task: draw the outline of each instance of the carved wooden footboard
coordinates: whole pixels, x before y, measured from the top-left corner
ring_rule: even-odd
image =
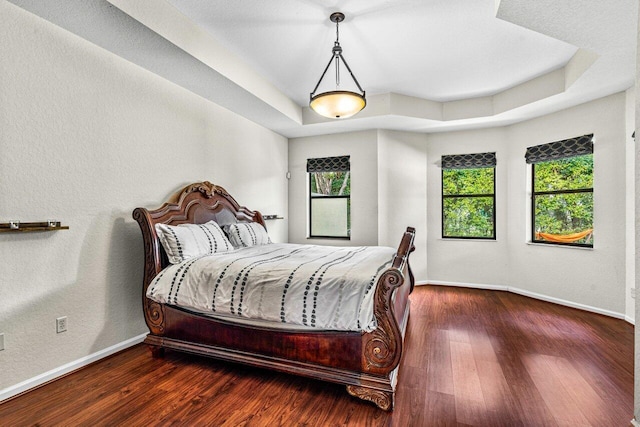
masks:
[[[198,182],[185,187],[160,208],[155,210],[140,208],[134,209],[133,216],[140,226],[144,243],[143,311],[150,333],[145,340],[157,356],[166,348],[189,352],[305,376],[346,385],[350,395],[370,401],[385,410],[392,410],[397,370],[402,354],[404,332],[409,314],[409,296],[415,283],[408,262],[409,254],[413,251],[414,229],[410,227],[404,233],[392,264],[379,278],[374,297],[374,313],[378,327],[370,333],[347,331],[313,331],[251,326],[199,315],[177,307],[154,302],[146,297],[147,288],[153,279],[168,263],[155,231],[155,224],[203,223],[214,220],[223,226],[235,222],[264,222],[260,213],[243,208],[223,188],[207,182]]]

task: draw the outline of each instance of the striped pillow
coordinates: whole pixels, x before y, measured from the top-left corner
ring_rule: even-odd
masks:
[[[265,228],[260,223],[236,223],[229,226],[228,236],[233,246],[237,248],[268,244],[272,243]]]
[[[172,226],[164,224],[156,224],[155,227],[160,241],[167,254],[169,261],[173,264],[177,264],[194,257],[229,251],[234,249],[222,230],[218,224],[212,220],[204,224],[181,224],[177,226]]]

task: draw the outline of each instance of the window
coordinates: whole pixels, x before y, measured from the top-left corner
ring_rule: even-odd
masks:
[[[495,172],[496,160],[495,153],[476,153],[478,154],[450,155],[442,156],[442,238],[495,239]]]
[[[350,157],[346,156],[308,159],[307,170],[309,177],[310,211],[309,223],[310,237],[335,238],[350,238],[351,225],[350,212]]]
[[[532,165],[532,242],[578,246],[593,247],[593,134],[527,148],[526,161]]]

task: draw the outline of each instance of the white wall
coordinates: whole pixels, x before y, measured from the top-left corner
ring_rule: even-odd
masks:
[[[428,136],[428,163],[427,168],[428,208],[427,214],[428,234],[429,274],[428,278],[430,282],[448,282],[504,286],[508,284],[507,198],[508,191],[507,168],[508,161],[505,151],[506,144],[505,131],[502,127],[493,129],[432,134]],[[442,239],[441,155],[477,153],[496,152],[497,161],[496,174],[496,240]]]
[[[482,285],[510,286],[524,291],[595,308],[624,317],[626,301],[625,268],[625,147],[627,139],[625,132],[625,94],[621,93],[566,110],[504,128],[430,135],[428,149],[429,281],[436,281]],[[581,135],[595,133],[594,164],[594,229],[595,245],[593,250],[528,244],[530,221],[530,195],[527,174],[529,169],[523,160],[526,147]],[[437,161],[442,154],[456,153],[497,151],[497,238],[496,242],[472,241],[451,241],[441,239],[441,200],[440,168]]]
[[[377,245],[378,204],[377,183],[378,179],[377,162],[377,131],[370,131],[289,139],[289,169],[291,176],[289,183],[289,239],[291,243],[356,246],[367,245]],[[349,155],[351,164],[351,240],[331,239],[308,239],[308,219],[309,215],[308,182],[306,167],[307,159]]]
[[[640,421],[640,329],[635,331],[634,384],[634,420]],[[635,93],[635,123],[636,141],[640,141],[640,38],[640,32],[639,30],[636,46],[636,70]],[[635,188],[635,211],[640,214],[640,143],[635,143],[635,172],[634,176]],[[635,215],[635,246],[636,254],[640,253],[640,215]],[[640,318],[640,298],[636,296],[635,305],[635,319]],[[636,273],[640,273],[640,257],[635,256],[635,269]],[[640,290],[640,274],[636,274],[635,281],[635,288]],[[640,11],[639,9],[638,17],[639,29],[640,27]]]
[[[0,234],[0,290],[0,333],[5,333],[5,350],[0,352],[0,392],[20,382],[146,332],[140,304],[143,256],[140,230],[130,215],[135,206],[158,207],[170,194],[191,181],[208,180],[223,186],[241,203],[265,213],[287,213],[287,139],[215,105],[9,3],[0,0],[0,200],[0,222],[56,219],[71,227],[67,232]],[[287,221],[275,222],[269,231],[275,241],[287,241]],[[68,332],[55,334],[55,317],[68,316]]]
[[[635,207],[635,142],[632,136],[635,129],[635,105],[636,101],[635,94],[635,86],[626,91],[625,96],[626,101],[625,108],[626,113],[625,120],[625,182],[626,186],[625,199],[625,251],[626,255],[625,264],[625,278],[626,288],[625,292],[626,298],[625,311],[625,315],[628,321],[634,321],[635,317],[635,299],[631,296],[632,289],[635,289],[635,276],[636,272],[635,265],[636,252],[635,247],[635,218],[636,214]]]
[[[422,134],[388,131],[367,131],[290,139],[289,144],[289,166],[291,173],[289,188],[289,238],[292,243],[307,243],[333,245],[380,245],[397,247],[407,225],[417,228],[416,251],[411,257],[411,266],[417,281],[426,281],[427,266],[426,253],[426,136]],[[308,205],[308,183],[306,169],[307,158],[351,155],[351,215],[352,231],[351,240],[307,239]]]
[[[511,187],[508,195],[509,205],[509,228],[510,282],[514,287],[624,315],[625,311],[625,149],[626,142],[625,127],[625,93],[621,93],[510,127],[508,131]],[[527,170],[523,158],[526,147],[581,135],[594,133],[594,250],[585,250],[566,247],[550,247],[546,245],[526,245],[523,237],[529,235],[529,206],[520,201],[528,200]]]
[[[427,253],[427,218],[424,213],[427,208],[427,179],[426,170],[427,158],[426,135],[407,132],[389,131],[380,130],[378,134],[378,245],[397,247],[401,237],[407,226],[412,226],[417,230],[414,242],[415,250],[410,257],[410,264],[417,281],[424,281],[427,277],[428,258]]]

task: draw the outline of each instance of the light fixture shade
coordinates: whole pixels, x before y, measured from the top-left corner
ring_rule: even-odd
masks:
[[[317,113],[322,116],[329,118],[348,118],[360,112],[366,105],[366,101],[363,95],[349,91],[332,91],[319,94],[311,98],[310,107]]]

